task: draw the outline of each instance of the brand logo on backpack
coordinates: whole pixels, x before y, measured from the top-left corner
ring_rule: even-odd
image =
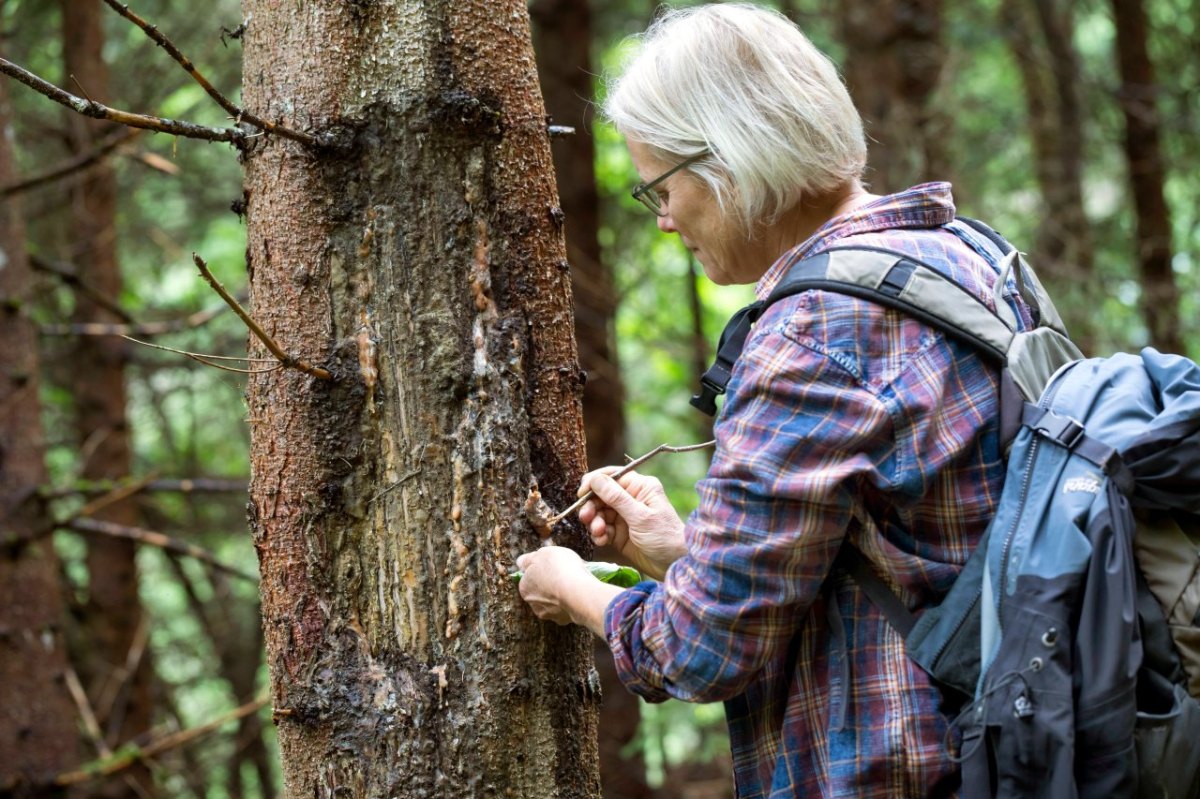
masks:
[[[1089,474],[1084,476],[1069,479],[1064,483],[1063,493],[1072,493],[1085,492],[1095,495],[1100,493],[1101,485],[1099,478],[1095,475]]]

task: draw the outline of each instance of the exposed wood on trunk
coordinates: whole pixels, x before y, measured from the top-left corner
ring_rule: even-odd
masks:
[[[555,508],[568,503],[584,467],[579,367],[571,333],[570,288],[546,130],[523,1],[469,0],[414,3],[279,4],[246,0],[245,106],[305,130],[331,131],[350,146],[343,152],[314,154],[281,139],[263,141],[246,159],[252,312],[282,347],[334,372],[331,382],[290,370],[249,378],[248,400],[252,439],[251,524],[261,563],[264,628],[287,795],[593,797],[599,794],[595,745],[598,686],[587,632],[539,623],[521,602],[507,575],[517,554],[539,544],[521,511],[533,478]],[[582,546],[582,530],[559,525],[560,543]]]
[[[1035,171],[1042,200],[1038,238],[1032,253],[1034,265],[1043,277],[1076,343],[1087,353],[1095,350],[1095,309],[1099,300],[1094,269],[1092,233],[1083,205],[1084,114],[1079,89],[1081,81],[1079,60],[1073,41],[1073,9],[1070,0],[1005,0],[1001,8],[1001,25],[1022,78],[1035,161]]]
[[[141,657],[135,674],[124,674],[124,666],[142,620],[135,555],[138,546],[133,541],[104,537],[88,539],[88,599],[75,660],[110,747],[148,731],[152,725],[151,671],[149,657]],[[74,400],[79,441],[92,443],[79,474],[85,480],[117,479],[132,472],[131,439],[126,421],[123,340],[80,336],[71,350],[71,393]],[[122,282],[116,252],[116,178],[110,163],[95,164],[72,188],[69,195],[70,256],[76,272],[105,297],[120,297]],[[102,55],[104,37],[101,0],[62,0],[65,69],[98,103],[109,100],[108,70]],[[94,149],[111,131],[104,123],[72,114],[68,117],[73,152],[85,153]],[[74,323],[114,323],[122,320],[82,292],[76,296]],[[140,520],[132,497],[112,504],[96,515],[97,520],[134,528]],[[112,781],[103,790],[103,796],[137,796],[126,779]],[[151,785],[148,769],[140,765],[126,773],[146,787]]]
[[[1164,351],[1182,352],[1177,285],[1172,268],[1172,241],[1171,220],[1164,189],[1166,177],[1160,142],[1160,123],[1157,105],[1158,85],[1148,47],[1148,23],[1142,0],[1112,0],[1116,31],[1116,45],[1121,77],[1119,98],[1125,121],[1125,146],[1136,218],[1136,258],[1141,279],[1141,307],[1152,345]]]
[[[26,255],[25,235],[17,200],[0,203],[0,354],[0,609],[0,774],[0,794],[19,796],[45,795],[31,786],[48,784],[54,775],[79,763],[76,710],[63,680],[68,663],[61,633],[65,614],[60,591],[58,560],[48,537],[30,541],[35,531],[44,528],[47,511],[36,490],[45,482],[43,430],[41,423],[36,329],[26,313],[32,280]],[[0,82],[0,186],[11,182],[14,176],[10,147],[7,82]]]
[[[869,140],[867,181],[876,193],[896,192],[918,182],[952,179],[947,158],[950,120],[934,100],[945,60],[945,47],[942,36],[942,0],[846,0],[838,5],[842,36],[847,52],[845,77],[855,103],[863,117]]]

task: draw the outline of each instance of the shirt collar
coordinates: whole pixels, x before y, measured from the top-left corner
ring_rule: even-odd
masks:
[[[767,271],[754,287],[757,299],[765,299],[796,261],[825,249],[838,240],[853,235],[894,229],[939,227],[954,220],[956,211],[949,182],[932,182],[914,186],[901,192],[885,196],[830,220],[805,241],[782,255]]]

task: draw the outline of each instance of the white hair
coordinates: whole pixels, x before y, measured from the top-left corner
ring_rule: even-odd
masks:
[[[689,168],[709,186],[723,211],[733,207],[748,234],[756,223],[770,223],[805,197],[827,193],[861,177],[867,159],[862,121],[834,64],[812,44],[796,25],[776,11],[748,4],[728,3],[669,10],[640,35],[640,48],[619,77],[610,80],[603,111],[623,135],[647,145],[667,163],[707,152],[712,155]]]

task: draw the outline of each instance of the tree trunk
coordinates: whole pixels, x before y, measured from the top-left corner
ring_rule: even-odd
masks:
[[[0,618],[0,795],[47,796],[52,793],[46,786],[53,776],[78,764],[76,725],[77,715],[63,680],[69,663],[62,642],[63,604],[60,592],[58,560],[45,529],[48,514],[36,491],[45,481],[45,475],[35,327],[28,314],[31,277],[25,251],[25,235],[16,200],[0,201],[0,353],[0,608],[4,609]],[[9,143],[11,139],[7,80],[0,83],[0,185],[11,184],[14,174]]]
[[[571,332],[569,275],[524,2],[467,0],[398,4],[334,3],[283,4],[246,0],[245,103],[271,120],[337,136],[343,148],[315,152],[269,137],[246,156],[252,313],[286,351],[332,371],[328,382],[293,369],[253,376],[248,389],[252,466],[250,516],[261,565],[264,626],[287,796],[534,797],[596,796],[596,681],[588,632],[539,623],[524,606],[508,576],[516,555],[539,544],[522,510],[535,477],[550,505],[560,508],[572,497],[584,464],[579,406],[581,378]],[[559,525],[557,542],[582,546],[582,529]]]
[[[1073,42],[1073,11],[1070,0],[1005,0],[1001,8],[1001,24],[1022,77],[1042,207],[1034,261],[1057,301],[1072,337],[1084,352],[1095,351],[1094,311],[1099,300],[1093,266],[1094,254],[1091,231],[1083,206],[1084,115],[1079,94],[1080,76],[1078,57]]]
[[[935,97],[945,59],[945,47],[942,37],[942,0],[848,0],[839,4],[842,37],[848,53],[845,73],[850,92],[864,120],[869,140],[869,166],[866,179],[875,193],[896,192],[918,182],[950,179],[950,166],[946,159],[950,119],[940,112]]]
[[[1116,31],[1116,45],[1122,83],[1119,98],[1126,125],[1125,145],[1136,216],[1136,254],[1141,280],[1142,311],[1153,346],[1167,352],[1184,352],[1179,322],[1178,291],[1172,267],[1171,219],[1164,191],[1165,173],[1160,144],[1160,126],[1157,105],[1158,87],[1148,49],[1148,23],[1141,0],[1112,0]]]
[[[134,542],[117,539],[92,539],[87,542],[88,590],[77,655],[81,678],[111,748],[148,731],[152,725],[151,668],[149,658],[143,654],[129,674],[126,661],[143,622]],[[80,336],[71,350],[71,391],[75,406],[76,425],[82,453],[80,476],[88,480],[115,480],[132,474],[131,442],[127,423],[124,375],[125,342],[117,337]],[[110,162],[104,161],[90,168],[69,193],[70,255],[75,271],[108,298],[119,298],[123,286],[116,254],[116,178]],[[72,75],[94,101],[109,102],[108,69],[102,55],[104,38],[101,0],[62,0],[65,72],[64,86],[73,88]],[[72,150],[77,153],[91,151],[106,134],[109,126],[73,113],[68,116]],[[148,769],[140,765],[104,785],[103,796],[138,796],[128,777],[148,788],[153,784]],[[80,291],[75,298],[74,323],[116,323],[122,321]],[[139,524],[134,498],[114,503],[96,514],[95,518],[127,526]]]

